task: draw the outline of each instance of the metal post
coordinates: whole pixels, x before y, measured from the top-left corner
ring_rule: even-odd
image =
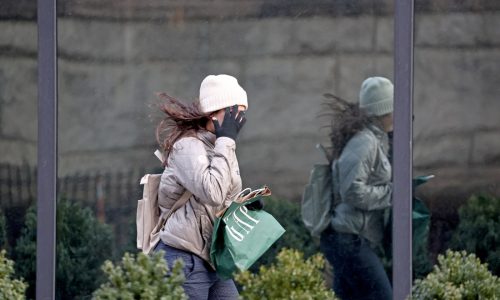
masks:
[[[38,18],[37,22],[38,28],[38,163],[37,196],[37,250],[36,273],[36,299],[41,300],[55,299],[55,267],[56,223],[56,195],[57,173],[57,45],[56,0],[37,0]]]
[[[414,0],[399,0],[395,1],[394,44],[395,61],[394,65],[395,91],[394,136],[394,176],[393,205],[393,299],[398,300],[406,299],[411,294],[412,280],[412,162],[412,123],[413,67]]]

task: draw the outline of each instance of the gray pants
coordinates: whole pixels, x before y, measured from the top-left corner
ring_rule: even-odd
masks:
[[[226,280],[221,280],[208,264],[208,263],[196,255],[189,252],[183,251],[169,246],[160,241],[154,251],[165,250],[165,259],[168,264],[169,269],[171,270],[175,260],[182,259],[184,263],[184,267],[183,269],[186,279],[183,285],[184,290],[189,299],[194,300],[215,300],[222,299],[226,300],[233,299],[238,299],[238,292],[232,279]]]

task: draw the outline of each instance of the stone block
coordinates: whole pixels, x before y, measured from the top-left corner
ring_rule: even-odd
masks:
[[[327,53],[340,51],[361,52],[372,51],[374,47],[373,43],[375,31],[375,18],[371,16],[329,18],[323,17],[298,19],[294,24],[294,43],[298,44],[292,48],[298,48],[301,53]]]
[[[0,163],[6,164],[17,165],[28,165],[32,166],[37,164],[37,141],[31,141],[15,139],[8,139],[0,138],[0,153],[2,154],[0,157]]]
[[[376,25],[375,46],[375,50],[386,53],[393,53],[394,49],[394,17],[377,17],[376,20]]]
[[[13,48],[20,51],[25,52],[37,53],[37,27],[35,22],[27,21],[22,21],[4,20],[0,22],[0,47],[5,48]]]
[[[135,46],[130,38],[131,29],[129,24],[125,23],[101,21],[90,19],[79,19],[63,18],[58,20],[58,45],[59,55],[70,60],[95,60],[102,61],[104,60],[121,62],[130,59],[133,47]]]
[[[485,38],[483,25],[484,23],[481,14],[477,13],[445,13],[447,14],[417,15],[415,25],[415,45],[420,46],[445,47],[468,47],[475,46],[480,43]]]
[[[427,9],[431,11],[438,12],[471,11],[476,11],[480,12],[485,11],[492,11],[499,10],[500,6],[499,2],[495,0],[462,0],[458,1],[454,0],[425,0],[428,2]]]
[[[137,22],[129,25],[127,34],[130,42],[130,58],[136,60],[147,61],[193,59],[202,58],[207,57],[208,31],[206,22],[199,22],[185,23],[176,25],[171,23],[157,23]]]
[[[37,64],[34,59],[13,57],[0,57],[0,129],[1,135],[10,139],[33,142],[37,140]]]
[[[270,19],[257,19],[247,23],[247,27],[240,33],[243,36],[244,44],[248,46],[246,50],[249,56],[280,55],[285,55],[297,52],[297,48],[293,46],[294,22],[293,20],[284,18],[274,18]],[[215,34],[211,39],[211,45],[217,42],[217,37]]]
[[[483,38],[480,40],[486,45],[493,45],[497,46],[500,45],[500,12],[494,11],[490,13],[484,13],[486,12],[481,13],[481,17],[483,22]],[[500,1],[497,5],[500,7]]]
[[[332,90],[332,82],[335,60],[329,57],[294,57],[290,58],[258,59],[250,60],[245,69],[243,85],[246,89],[249,96],[249,111],[247,115],[248,121],[245,130],[245,136],[250,139],[265,137],[272,137],[282,136],[290,134],[301,134],[314,132],[318,131],[317,115],[321,110],[321,104],[324,100],[322,95]]]
[[[252,34],[248,34],[249,27],[253,27],[256,21],[248,21],[230,20],[232,21],[216,22],[206,22],[206,43],[204,46],[204,54],[209,57],[214,58],[227,58],[242,57],[248,55],[249,51],[253,47],[251,38]],[[247,34],[249,37],[245,38]]]
[[[388,54],[390,55],[382,55],[378,57],[375,61],[375,74],[389,78],[393,81],[394,63],[394,59],[393,55]]]
[[[500,127],[490,131],[482,132],[478,132],[474,133],[473,144],[473,148],[472,159],[473,163],[477,164],[481,164],[500,165]]]
[[[430,137],[414,136],[413,145],[413,163],[415,168],[425,168],[438,169],[444,166],[463,166],[468,164],[470,160],[471,150],[471,137],[465,133],[455,133],[457,134],[435,135]]]
[[[60,63],[59,90],[60,130],[59,135],[60,149],[62,153],[69,151],[100,150],[128,147],[133,147],[137,145],[137,140],[142,132],[140,128],[144,126],[147,115],[146,110],[145,98],[138,99],[134,97],[134,77],[141,75],[135,68],[133,73],[126,66],[116,65],[86,64]]]
[[[65,152],[59,153],[59,164],[58,169],[60,177],[71,175],[79,172],[83,173],[90,172],[114,172],[125,172],[134,169],[143,169],[151,171],[162,167],[159,161],[153,154],[154,149],[156,149],[154,144],[147,144],[140,148],[127,148],[113,149],[110,151],[91,151]],[[137,178],[138,185],[140,178]]]
[[[338,66],[338,70],[334,79],[335,83],[335,90],[334,94],[342,98],[352,102],[359,102],[359,91],[362,83],[367,77],[374,76],[383,76],[393,80],[392,74],[393,70],[388,66],[391,64],[392,56],[388,55],[374,54],[369,55],[349,54],[337,56]]]
[[[316,134],[299,136],[285,135],[268,138],[263,137],[255,140],[238,142],[237,153],[244,187],[250,187],[255,188],[266,184],[272,189],[273,195],[279,199],[288,200],[299,200],[302,193],[303,189],[309,178],[311,169],[314,163],[327,163],[321,152],[315,149],[315,145],[320,137]]]
[[[219,22],[208,22],[206,25],[206,50],[203,52],[212,58],[229,58],[249,56],[256,56],[292,53],[291,45],[293,28],[292,27],[293,21],[288,19],[275,18],[273,19],[266,19],[234,20]]]
[[[163,60],[196,59],[204,56],[204,43],[207,43],[205,24],[201,22],[177,24],[165,22],[131,22],[123,23],[81,19],[61,19],[58,36],[61,54],[68,58],[112,61],[119,62],[139,61],[143,62]]]
[[[496,128],[500,126],[498,115],[500,108],[500,102],[495,100],[500,93],[499,85],[500,77],[497,71],[500,66],[500,54],[494,50],[470,51],[463,50],[449,51],[444,51],[425,49],[419,49],[415,50],[415,79],[414,98],[415,134],[441,134],[459,131],[471,132],[479,128]]]

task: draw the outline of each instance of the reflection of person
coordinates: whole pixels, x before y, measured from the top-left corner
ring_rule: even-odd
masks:
[[[159,206],[165,215],[186,189],[193,194],[187,204],[177,210],[167,221],[160,235],[161,240],[154,251],[162,250],[166,251],[165,258],[170,268],[175,260],[179,258],[183,260],[186,280],[183,287],[190,299],[234,299],[239,296],[233,280],[223,280],[219,278],[210,263],[209,251],[216,212],[230,204],[230,199],[241,191],[242,186],[235,149],[236,138],[245,121],[244,112],[248,106],[246,93],[234,77],[227,75],[209,75],[201,82],[199,102],[191,105],[185,105],[165,94],[161,95],[168,101],[160,107],[166,116],[157,129],[157,138],[166,155],[165,169],[162,175],[159,191]]]
[[[388,79],[381,77],[370,77],[364,81],[361,87],[359,104],[353,104],[333,96],[331,106],[333,110],[333,117],[331,138],[333,151],[332,170],[334,198],[334,209],[331,225],[321,236],[321,249],[333,267],[334,275],[333,289],[341,299],[392,299],[392,288],[380,260],[375,253],[374,248],[381,244],[383,236],[384,210],[391,206],[392,185],[391,180],[391,167],[388,157],[388,132],[392,131],[393,85]]]

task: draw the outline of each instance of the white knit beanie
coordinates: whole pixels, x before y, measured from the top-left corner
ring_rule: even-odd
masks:
[[[237,79],[229,75],[222,74],[220,75],[209,75],[201,82],[199,100],[201,111],[205,113],[213,112],[221,109],[235,105],[241,105],[248,108],[247,93],[238,83]]]
[[[394,88],[392,83],[389,79],[382,77],[369,77],[362,83],[359,98],[359,104],[360,108],[364,110],[368,115],[375,116],[381,116],[393,112],[393,94]]]

